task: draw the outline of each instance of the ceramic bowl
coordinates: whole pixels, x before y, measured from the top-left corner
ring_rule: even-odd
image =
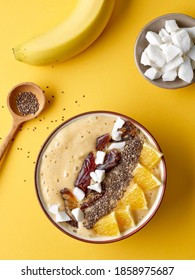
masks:
[[[48,148],[53,139],[59,136],[62,131],[66,130],[67,127],[84,118],[91,116],[95,117],[97,121],[99,116],[111,117],[116,119],[119,116],[125,120],[129,121],[141,130],[151,143],[151,144],[155,146],[157,150],[161,151],[160,147],[155,139],[147,129],[142,125],[133,119],[129,117],[115,112],[103,111],[91,111],[93,112],[88,112],[72,117],[74,118],[69,119],[64,122],[54,130],[45,142],[40,150],[36,164],[35,173],[35,183],[37,196],[41,206],[46,215],[53,224],[64,233],[78,240],[96,244],[105,243],[115,242],[121,240],[130,236],[134,234],[144,227],[151,219],[154,215],[158,209],[162,201],[165,191],[167,174],[164,156],[162,158],[160,165],[161,180],[162,184],[160,185],[158,193],[154,203],[150,210],[146,215],[141,222],[138,222],[135,227],[116,237],[87,237],[79,236],[78,234],[71,231],[65,226],[61,223],[56,223],[54,218],[49,211],[43,196],[43,189],[41,186],[42,182],[41,175],[41,165],[46,153],[48,154]],[[64,158],[64,167],[68,163],[68,159]],[[56,164],[49,161],[51,162],[49,165]],[[56,173],[51,176],[55,177]],[[72,143],[74,143],[74,139],[72,139]],[[49,169],[53,166],[48,166]],[[58,144],[55,148],[57,149]],[[75,165],[77,164],[75,161]],[[81,149],[82,152],[82,146]]]
[[[140,72],[146,80],[147,80],[154,85],[160,87],[160,88],[173,89],[182,88],[194,83],[195,79],[195,77],[190,84],[182,80],[177,77],[175,81],[171,81],[167,82],[164,81],[160,78],[156,80],[151,80],[144,75],[144,72],[150,67],[147,67],[140,63],[141,57],[141,55],[144,50],[148,45],[149,44],[145,37],[148,31],[152,31],[157,33],[161,30],[160,29],[165,27],[165,21],[168,20],[176,20],[177,23],[179,27],[183,28],[184,27],[191,27],[195,26],[195,19],[187,15],[178,13],[170,13],[172,14],[167,14],[156,18],[144,26],[144,27],[140,32],[136,40],[134,51],[134,55],[136,64]]]

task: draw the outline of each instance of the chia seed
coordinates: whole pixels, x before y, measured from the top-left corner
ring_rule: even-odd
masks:
[[[39,104],[37,99],[35,95],[33,93],[29,92],[22,92],[18,94],[16,98],[16,103],[18,110],[23,116],[28,115],[33,115],[37,112],[39,108]]]
[[[121,159],[118,165],[111,170],[107,173],[106,177],[102,183],[102,187],[105,193],[92,205],[83,210],[85,218],[83,225],[88,229],[92,228],[97,221],[102,217],[108,214],[116,207],[117,203],[124,195],[124,193],[128,187],[130,182],[133,177],[133,172],[138,162],[141,152],[143,145],[143,141],[138,135],[133,138],[127,141],[123,151],[121,153]]]

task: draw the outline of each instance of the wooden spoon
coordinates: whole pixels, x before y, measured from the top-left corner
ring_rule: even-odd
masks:
[[[41,88],[37,85],[33,83],[29,82],[25,82],[17,85],[13,88],[11,90],[8,95],[7,100],[7,105],[9,109],[12,116],[13,121],[12,122],[12,126],[10,131],[6,138],[3,141],[0,147],[0,161],[13,138],[18,129],[21,124],[38,116],[44,108],[45,107],[46,99]],[[38,102],[39,106],[38,110],[33,114],[22,115],[17,106],[17,96],[24,92],[29,92],[35,95],[36,98]]]

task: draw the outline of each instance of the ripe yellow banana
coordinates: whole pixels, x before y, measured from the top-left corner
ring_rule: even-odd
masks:
[[[78,2],[72,13],[62,23],[45,33],[26,42],[12,49],[16,59],[25,63],[35,65],[46,65],[67,60],[81,52],[94,42],[104,29],[113,11],[115,0],[78,0]]]

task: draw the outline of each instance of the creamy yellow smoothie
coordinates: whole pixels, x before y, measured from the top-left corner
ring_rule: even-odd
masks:
[[[57,204],[63,204],[62,198],[59,194],[60,190],[65,187],[73,191],[75,179],[87,154],[91,151],[95,151],[95,141],[98,136],[106,133],[112,129],[115,119],[107,116],[86,116],[70,123],[59,131],[51,141],[48,146],[43,155],[40,170],[40,177],[41,189],[46,205]]]
[[[43,207],[47,214],[62,230],[73,236],[86,240],[92,240],[111,239],[119,237],[113,235],[103,236],[95,230],[96,225],[101,219],[115,211],[119,202],[124,196],[127,189],[131,191],[137,183],[134,177],[134,171],[139,161],[139,158],[145,142],[151,145],[155,144],[152,138],[134,123],[129,122],[132,126],[128,132],[126,124],[129,120],[117,115],[106,113],[90,113],[79,116],[65,123],[52,134],[44,146],[39,156],[36,171],[36,177],[38,193]],[[159,195],[160,184],[153,188],[144,190],[143,193],[147,206],[143,209],[130,209],[131,216],[133,221],[130,231],[136,230],[136,228],[147,216],[150,211],[155,204]],[[89,173],[91,177],[87,187],[82,184],[77,184],[79,173],[82,181],[82,169],[87,157],[91,153],[95,161],[101,160],[98,156],[99,151],[104,157],[102,164],[95,163],[92,169]],[[160,160],[150,172],[160,181],[163,177]],[[97,139],[104,135],[109,135],[109,138],[104,146],[97,152]],[[108,167],[110,163],[106,165],[104,164],[110,160],[110,155],[115,157],[114,166]],[[92,175],[96,176],[96,172],[101,174],[101,179],[99,183]],[[57,215],[65,212],[65,220],[59,220]],[[79,196],[77,197],[76,189],[79,190]],[[119,235],[123,235],[127,232],[120,232]],[[119,128],[114,126],[119,125]]]

